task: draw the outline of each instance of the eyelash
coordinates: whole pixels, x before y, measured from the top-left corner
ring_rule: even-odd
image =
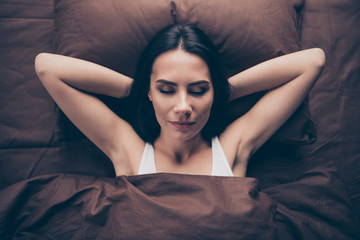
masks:
[[[174,93],[176,91],[172,90],[167,90],[159,89],[160,93],[167,94],[169,95],[170,94]]]
[[[207,91],[207,89],[203,88],[202,87],[200,91],[193,91],[189,90],[189,93],[193,95],[198,96],[204,95]],[[176,90],[164,90],[159,88],[160,93],[168,95],[170,95],[176,92],[174,91]]]
[[[190,91],[188,92],[194,95],[199,95],[197,96],[204,95],[207,91],[207,89],[203,88],[201,88],[200,91]]]

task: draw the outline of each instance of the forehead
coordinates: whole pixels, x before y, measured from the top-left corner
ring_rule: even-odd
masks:
[[[208,66],[204,60],[200,57],[194,54],[189,53],[181,50],[172,50],[159,55],[155,60],[152,69],[151,79],[154,80],[159,79],[159,78],[173,81],[177,81],[182,79],[193,80],[206,80],[211,81],[210,74]]]

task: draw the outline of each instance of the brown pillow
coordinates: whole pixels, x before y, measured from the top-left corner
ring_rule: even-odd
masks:
[[[229,75],[233,75],[244,69],[271,58],[288,53],[300,50],[299,27],[299,21],[301,16],[296,10],[303,4],[303,0],[274,0],[270,1],[266,0],[228,0],[224,1],[212,0],[181,0],[176,2],[176,18],[178,22],[182,22],[195,24],[208,34],[213,41],[218,47],[228,71]]]
[[[216,0],[136,0],[55,0],[55,24],[56,28],[55,45],[58,53],[81,58],[101,64],[132,77],[139,57],[143,49],[151,38],[162,28],[175,22],[193,24],[201,28],[213,41],[218,48],[227,69],[229,77],[238,72],[265,60],[288,53],[300,50],[299,29],[301,14],[296,10],[301,9],[304,0],[245,0],[241,1],[235,0],[220,1]],[[316,133],[306,101],[294,115],[271,139],[275,141],[306,144],[312,142],[316,137]],[[250,98],[256,101],[259,97],[259,93],[251,97],[238,100],[232,103],[230,120],[239,116],[255,103]]]
[[[164,0],[154,0],[150,1],[146,0],[104,0],[100,1],[94,0],[55,0],[55,48],[58,53],[77,57],[102,64],[129,76],[133,76],[137,61],[143,49],[151,38],[161,29],[173,23],[172,17],[170,13],[170,1]]]

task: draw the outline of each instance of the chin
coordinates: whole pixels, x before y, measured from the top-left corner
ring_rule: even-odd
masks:
[[[202,128],[199,129],[199,125],[191,127],[191,128],[184,130],[177,129],[172,126],[173,125],[166,125],[164,126],[166,127],[162,128],[160,136],[162,134],[163,134],[167,136],[167,139],[170,139],[176,141],[181,141],[185,142],[195,138],[201,137],[201,132]]]
[[[192,139],[196,138],[200,136],[201,138],[201,134],[200,131],[195,131],[197,132],[192,131],[188,131],[186,132],[176,132],[172,134],[171,135],[171,139],[173,139],[179,141],[184,141],[182,142],[188,141]]]

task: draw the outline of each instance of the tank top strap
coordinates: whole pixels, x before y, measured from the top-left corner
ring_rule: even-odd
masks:
[[[138,175],[143,174],[149,174],[156,173],[156,167],[155,163],[154,150],[152,145],[148,143],[146,143],[145,146],[141,161],[138,173]]]
[[[214,176],[234,176],[234,175],[226,157],[219,140],[218,137],[214,137],[213,139],[212,137],[212,171],[211,175]]]
[[[211,144],[212,146],[212,171],[211,176],[234,176],[230,166],[227,160],[220,143],[218,137],[214,137]],[[152,145],[146,142],[139,169],[138,174],[150,174],[157,173],[155,162],[154,150]]]

